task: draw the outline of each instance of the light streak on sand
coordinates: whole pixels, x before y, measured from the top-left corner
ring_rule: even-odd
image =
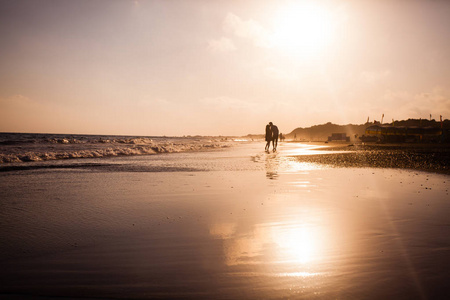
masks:
[[[306,272],[292,272],[290,273],[280,273],[276,274],[276,276],[281,277],[304,277],[302,278],[309,277],[320,276],[324,274],[320,273],[316,273]]]

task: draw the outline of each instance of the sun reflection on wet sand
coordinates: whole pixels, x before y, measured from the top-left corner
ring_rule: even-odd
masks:
[[[330,151],[326,151],[310,150],[312,149],[316,149],[318,146],[301,147],[301,143],[299,148],[287,149],[286,153],[283,149],[283,154],[276,153],[272,153],[266,156],[265,161],[266,177],[269,179],[277,179],[278,175],[284,173],[298,173],[307,172],[307,171],[324,169],[324,166],[315,163],[301,162],[297,161],[294,156],[297,155],[327,154]]]
[[[280,271],[264,272],[265,276],[273,277],[309,277],[323,275],[328,272],[323,267],[323,263],[327,260],[325,248],[330,247],[331,242],[327,240],[327,222],[322,222],[324,217],[321,210],[309,205],[301,206],[301,203],[309,200],[297,201],[297,195],[290,192],[274,195],[271,199],[271,203],[267,203],[268,210],[264,210],[259,214],[250,216],[248,220],[253,221],[244,231],[238,222],[230,222],[214,223],[209,226],[210,235],[216,239],[222,239],[225,263],[229,267],[256,265],[268,270],[278,270]],[[291,182],[286,184],[295,188],[299,188],[297,182]],[[294,207],[284,206],[285,204],[298,202]]]
[[[291,273],[280,273],[276,274],[276,276],[283,277],[311,277],[321,275],[320,273],[302,272],[293,272]]]
[[[287,156],[308,155],[324,154],[337,153],[339,152],[334,151],[329,151],[325,150],[330,147],[329,146],[323,145],[315,145],[299,143],[285,143],[287,144],[283,144],[283,154]],[[343,151],[338,151],[341,152]]]
[[[279,249],[279,261],[282,262],[298,263],[303,264],[310,263],[320,258],[319,244],[320,236],[316,227],[299,223],[295,224],[286,224],[281,227],[272,226],[272,238],[278,247]]]
[[[321,248],[325,239],[323,231],[318,224],[285,221],[254,224],[252,231],[244,234],[239,234],[236,232],[237,224],[213,224],[210,228],[210,234],[216,238],[224,240],[224,253],[226,260],[226,264],[230,266],[242,264],[288,264],[311,268],[314,263],[321,260],[323,252]],[[299,273],[310,274],[310,272],[299,271],[293,273]]]

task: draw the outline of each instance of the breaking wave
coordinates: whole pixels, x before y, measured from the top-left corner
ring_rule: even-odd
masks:
[[[136,137],[94,136],[85,135],[71,136],[36,134],[3,134],[0,134],[0,163],[13,163],[86,158],[96,158],[120,156],[147,155],[165,153],[196,151],[201,151],[213,149],[223,148],[231,146],[232,140],[225,139],[200,137],[196,138]]]

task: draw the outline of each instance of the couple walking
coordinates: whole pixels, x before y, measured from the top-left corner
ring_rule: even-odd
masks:
[[[278,137],[279,133],[278,127],[271,122],[270,121],[268,125],[266,125],[265,134],[266,147],[265,148],[266,151],[269,151],[270,146],[270,142],[272,142],[273,147],[273,151],[276,151],[278,141]]]

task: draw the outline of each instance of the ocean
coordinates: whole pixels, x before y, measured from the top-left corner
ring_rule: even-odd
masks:
[[[0,171],[42,168],[67,168],[92,166],[92,158],[97,162],[101,162],[103,158],[123,157],[160,154],[165,153],[194,152],[216,149],[228,148],[235,144],[238,139],[223,137],[203,137],[199,136],[191,137],[128,136],[106,135],[50,134],[21,133],[0,133]]]

